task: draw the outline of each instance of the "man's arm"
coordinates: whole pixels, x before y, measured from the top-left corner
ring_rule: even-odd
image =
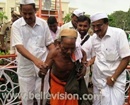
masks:
[[[55,58],[57,53],[56,49],[56,48],[50,51],[49,52],[47,56],[46,61],[45,60],[42,70],[41,68],[38,74],[39,74],[39,78],[40,76],[41,78],[45,76],[49,68],[50,69],[52,67],[54,60],[54,56]]]
[[[47,69],[47,70],[52,67],[53,60],[54,56],[57,56],[55,55],[56,49],[54,44],[51,44],[48,46],[49,52],[46,59],[44,63],[44,68],[43,69]],[[46,70],[45,72],[47,72]],[[43,70],[43,71],[44,71],[45,70]]]
[[[96,56],[92,57],[87,63],[87,66],[91,66],[93,63],[94,65],[95,57]]]
[[[4,37],[4,35],[2,34],[0,34],[0,41],[2,49],[3,50],[5,50]]]
[[[48,46],[47,47],[49,51],[50,51],[54,49],[55,47],[54,43],[52,43]]]
[[[82,49],[81,49],[83,57],[82,58],[82,62],[81,60],[82,66],[82,67],[80,71],[77,75],[78,75],[78,80],[84,77],[86,72],[87,57],[86,52]],[[80,65],[79,64],[79,66],[80,66]]]
[[[81,50],[83,55],[82,62],[84,64],[88,63],[87,62],[87,57],[86,53],[82,48]]]
[[[107,78],[107,83],[109,86],[113,86],[116,81],[116,80],[120,75],[126,68],[129,62],[129,56],[124,58],[123,58],[120,63],[115,72],[112,76]]]
[[[26,58],[32,61],[39,69],[42,68],[43,68],[43,61],[39,59],[33,55],[22,45],[17,45],[15,46],[18,52]]]
[[[112,77],[116,80],[120,75],[126,68],[129,62],[129,57],[126,57],[122,59],[121,62],[117,68],[115,72]]]
[[[128,42],[125,31],[123,30],[119,32],[121,33],[117,36],[119,37],[118,40],[119,44],[118,42],[118,49],[119,47],[118,52],[119,54],[122,59],[121,59],[120,63],[116,69],[113,75],[112,76],[107,78],[107,84],[111,86],[113,86],[116,81],[117,78],[118,80],[118,78],[121,74],[126,68],[129,62],[130,55],[130,51]]]
[[[39,59],[33,55],[22,45],[18,45],[14,46],[16,47],[18,52],[25,57],[30,60],[40,69],[41,69],[45,66],[43,66],[43,61],[40,59]],[[47,47],[49,51],[55,48],[54,44],[53,43],[48,46]]]

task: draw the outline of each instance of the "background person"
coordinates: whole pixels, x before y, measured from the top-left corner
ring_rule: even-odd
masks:
[[[18,52],[18,65],[17,70],[19,82],[20,90],[21,95],[22,93],[22,105],[33,105],[34,103],[33,99],[29,97],[29,94],[33,94],[34,95],[38,94],[40,96],[36,98],[38,105],[40,104],[40,97],[41,83],[41,79],[38,75],[38,71],[43,68],[43,61],[45,60],[48,53],[48,50],[54,49],[55,47],[53,43],[53,39],[51,35],[47,24],[46,21],[37,17],[36,18],[35,12],[36,14],[36,9],[34,0],[21,0],[20,3],[20,10],[22,17],[13,23],[12,28],[12,33],[11,31],[12,37],[12,45],[13,47],[14,45]],[[49,86],[47,77],[46,75],[45,81],[45,85],[44,92],[46,93],[48,90]],[[44,99],[43,103],[44,101],[43,105],[44,105],[45,101]]]
[[[87,61],[89,62],[91,60],[92,56],[92,46],[91,37],[88,32],[90,28],[90,24],[91,24],[90,18],[84,15],[80,16],[79,15],[77,25],[78,37],[76,41],[76,42],[81,44],[82,48],[86,53],[87,57]],[[91,66],[90,68],[91,65],[89,65],[86,70],[86,75],[84,76],[87,87],[88,87],[89,80],[90,78],[89,79],[90,74],[90,70]]]
[[[71,29],[77,29],[77,23],[78,17],[85,14],[85,12],[79,9],[75,9],[77,10],[74,10],[71,16],[71,21],[62,25],[60,30],[67,28],[68,30],[68,28]]]
[[[85,12],[79,9],[75,9],[77,10],[74,10],[71,16],[71,21],[62,25],[60,28],[58,35],[56,37],[56,41],[59,37],[59,33],[64,29],[75,29],[76,30],[77,29],[77,25],[78,17],[84,15],[85,13]],[[77,46],[79,46],[78,44]]]
[[[81,103],[83,104],[79,104],[77,99],[75,98],[77,97],[71,97],[70,99],[66,99],[69,98],[65,96],[67,91],[68,95],[75,95],[72,93],[79,94],[80,94],[80,88],[83,94],[87,94],[87,91],[86,86],[84,81],[84,86],[80,81],[83,79],[84,80],[83,77],[85,69],[85,65],[84,64],[83,68],[79,68],[82,70],[78,73],[77,71],[76,73],[76,66],[78,66],[80,65],[76,65],[74,61],[72,60],[72,56],[74,52],[76,49],[76,45],[77,31],[73,29],[63,29],[60,34],[60,41],[59,46],[57,46],[54,50],[50,51],[45,62],[44,69],[41,69],[40,74],[46,74],[46,73],[49,68],[53,68],[51,69],[50,80],[50,94],[57,95],[59,95],[59,96],[55,98],[51,97],[50,98],[50,105],[89,105],[88,100],[82,101]],[[81,58],[80,58],[82,61],[83,62],[81,63],[86,62],[85,52],[80,50],[80,51],[82,54]],[[66,90],[66,86],[67,82],[71,84],[67,87],[72,89],[71,90],[70,92],[69,90],[69,94],[67,90]],[[63,95],[62,99],[60,99],[60,95]],[[71,81],[72,79],[74,80],[72,81]],[[69,86],[71,85],[72,87]],[[82,90],[84,89],[85,91]],[[79,78],[80,76],[80,80]],[[74,79],[72,78],[76,78]],[[77,92],[78,90],[79,92]],[[71,79],[70,78],[71,76]]]
[[[105,13],[96,13],[90,17],[92,23],[92,28],[95,34],[93,35],[92,40],[92,44],[93,52],[94,50],[93,56],[95,56],[94,66],[93,67],[92,76],[93,88],[94,94],[98,94],[102,97],[100,98],[95,98],[94,101],[93,105],[123,105],[124,103],[126,79],[126,72],[125,68],[127,67],[129,61],[130,51],[128,41],[126,35],[126,33],[121,29],[109,26],[108,17]]]
[[[10,36],[11,32],[10,34],[11,30],[12,23],[21,17],[20,13],[17,11],[11,11],[11,20],[8,22],[3,24],[0,32],[0,40],[1,46],[1,50],[5,51],[6,49],[6,51],[10,49]]]
[[[56,17],[52,16],[50,16],[47,20],[48,25],[52,36],[54,41],[56,40],[56,37],[60,29],[60,26],[59,28],[58,23]]]

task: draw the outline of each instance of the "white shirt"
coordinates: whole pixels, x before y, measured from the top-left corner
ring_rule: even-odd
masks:
[[[57,40],[59,37],[60,32],[64,29],[75,29],[73,26],[71,21],[67,23],[66,23],[61,26],[59,31],[56,37]]]
[[[92,44],[91,37],[93,36],[90,36],[88,40],[86,40],[82,46],[81,46],[84,51],[85,51],[87,56],[87,60],[90,60],[92,57]],[[88,35],[87,33],[83,39],[81,39],[81,36],[78,31],[78,36],[76,42],[76,43],[80,43],[81,45],[81,43]]]
[[[22,45],[31,53],[38,58],[42,59],[43,61],[45,60],[48,53],[47,47],[46,46],[50,45],[53,41],[53,39],[50,32],[47,24],[44,20],[37,17],[36,18],[36,22],[34,26],[35,27],[31,27],[27,24],[26,23],[24,19],[22,18],[19,19],[13,23],[12,28],[12,46],[18,45]],[[29,76],[36,75],[37,69],[38,69],[33,63],[33,62],[27,59],[19,53],[18,54],[18,69],[17,71],[19,75],[24,76]]]
[[[65,29],[69,29],[67,28],[71,29],[75,29],[73,26],[71,21],[67,23],[66,23],[61,26],[61,30]]]
[[[126,37],[126,35],[124,31],[118,28],[110,27],[109,26],[105,36],[101,39],[95,34],[93,35],[92,40],[92,47],[96,57],[93,68],[93,81],[94,85],[100,88],[104,87],[106,84],[106,79],[108,76],[112,76],[117,68],[119,64],[124,57],[130,56],[130,51],[128,41]],[[126,77],[126,72],[124,71],[117,79],[115,85],[118,85],[119,88],[123,87],[124,89],[125,85]]]
[[[56,41],[56,38],[60,30],[60,26],[59,28],[58,26],[55,34],[51,29],[50,31],[54,41],[55,39]]]

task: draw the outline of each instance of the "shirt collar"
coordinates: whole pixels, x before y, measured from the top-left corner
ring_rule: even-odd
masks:
[[[112,33],[111,35],[111,31],[110,26],[108,26],[105,36],[106,37],[111,37]],[[96,37],[97,38],[99,38],[97,34]]]
[[[111,35],[111,30],[109,25],[106,33],[106,36],[110,36],[111,38],[112,33]]]
[[[89,34],[88,33],[83,37],[84,38],[80,40],[82,40],[86,38]],[[77,29],[76,29],[80,37],[81,39],[81,34],[79,33]]]

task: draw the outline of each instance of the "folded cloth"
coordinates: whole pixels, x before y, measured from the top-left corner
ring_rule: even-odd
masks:
[[[82,66],[81,67],[82,64],[81,63],[77,61],[75,66],[76,66],[74,70],[72,70],[68,78],[68,80],[65,86],[65,90],[67,93],[76,94],[79,96],[77,97],[81,100],[78,100],[78,105],[92,105],[92,102],[89,100],[84,99],[84,95],[88,95],[89,93],[87,88],[85,82],[84,78],[82,78],[78,80],[77,79],[77,74],[76,76],[78,70],[79,71],[80,70]]]
[[[67,82],[65,86],[65,90],[67,93],[74,94],[79,94],[79,80],[78,82],[77,77],[76,72],[77,74],[76,70],[72,70],[68,78]]]
[[[74,54],[73,52],[71,58],[73,62],[75,62],[79,60],[80,63],[82,61],[80,60],[84,57],[83,56],[81,49],[82,49],[80,44],[78,43],[76,43],[76,48],[74,52]]]
[[[78,105],[92,105],[92,102],[91,101],[84,98],[84,94],[85,96],[89,95],[88,89],[87,89],[84,78],[82,78],[78,80],[77,79],[77,75],[76,75],[78,70],[79,72],[80,70],[82,66],[81,67],[82,64],[81,63],[77,61],[75,64],[75,69],[72,71],[71,72],[69,76],[68,80],[65,86],[65,90],[67,93],[76,94],[78,95],[79,100],[78,101]]]

